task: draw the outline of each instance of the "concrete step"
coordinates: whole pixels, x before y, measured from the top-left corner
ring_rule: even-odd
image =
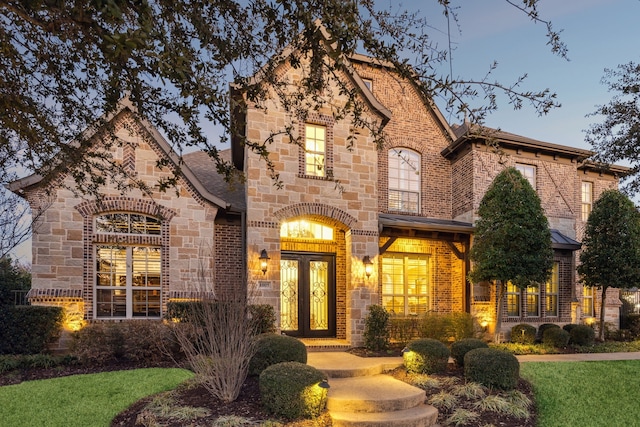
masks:
[[[344,412],[382,412],[399,411],[412,408],[424,403],[426,396],[425,391],[388,376],[389,375],[378,375],[349,378],[334,378],[330,380],[330,387],[327,400],[327,409],[331,412],[335,411]]]
[[[346,412],[330,411],[331,420],[334,427],[435,427],[438,413],[437,408],[423,404],[422,405],[400,411],[371,413],[359,412]]]
[[[338,378],[357,377],[375,375],[394,369],[397,367],[402,366],[403,362],[401,357],[362,358],[345,352],[312,352],[307,355],[307,364],[308,364],[324,372],[330,378]]]

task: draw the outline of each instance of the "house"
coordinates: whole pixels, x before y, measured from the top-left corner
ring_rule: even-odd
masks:
[[[410,79],[399,76],[391,66],[360,55],[343,59],[336,82],[324,89],[328,102],[307,112],[303,118],[293,116],[276,98],[257,106],[240,93],[233,94],[239,106],[233,116],[247,141],[266,142],[282,187],[275,186],[273,175],[259,155],[246,149],[241,138],[233,138],[230,150],[223,152],[246,177],[246,182],[231,189],[216,172],[212,161],[203,151],[184,155],[182,163],[159,132],[141,118],[125,98],[117,111],[107,118],[122,141],[112,155],[131,175],[151,185],[176,170],[180,175],[175,192],[133,190],[123,195],[112,183],[104,186],[101,198],[75,195],[71,178],[63,176],[47,182],[34,175],[12,183],[9,189],[23,196],[40,215],[33,234],[33,287],[29,295],[31,303],[63,305],[79,327],[81,321],[163,318],[168,301],[192,298],[204,290],[218,295],[249,290],[254,301],[274,305],[281,332],[303,338],[331,339],[350,345],[361,345],[368,306],[380,304],[395,316],[415,316],[430,312],[470,312],[490,331],[494,326],[496,307],[495,290],[487,283],[470,284],[466,279],[476,210],[489,184],[505,165],[518,168],[538,192],[552,229],[555,265],[548,284],[523,291],[509,288],[505,304],[504,332],[517,323],[581,323],[595,317],[594,305],[601,296],[578,285],[575,270],[580,241],[591,206],[603,190],[615,187],[625,167],[600,168],[588,161],[591,151],[538,141],[501,131],[449,125],[432,101],[423,97]],[[336,107],[347,102],[344,88],[355,94],[362,108],[362,121],[373,126],[355,127],[350,118],[334,114]],[[280,79],[298,82],[305,67],[294,67],[285,57],[277,64]],[[617,322],[619,301],[616,289],[607,292],[607,321]],[[299,144],[278,130],[290,124]],[[158,159],[168,159],[170,168],[158,169]],[[383,140],[371,129],[383,129]],[[100,133],[92,136],[99,146]]]

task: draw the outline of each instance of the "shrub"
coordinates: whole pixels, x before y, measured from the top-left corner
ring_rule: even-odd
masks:
[[[450,353],[448,348],[441,342],[434,339],[426,338],[413,341],[409,343],[403,355],[404,365],[408,372],[430,374],[442,372],[446,370]]]
[[[283,362],[268,367],[259,376],[259,386],[262,402],[266,409],[274,414],[288,419],[309,418],[317,416],[321,413],[326,404],[326,390],[317,385],[325,378],[323,373],[316,368],[297,362]]]
[[[442,342],[446,343],[452,340],[457,341],[466,338],[472,338],[476,337],[476,326],[474,317],[468,313],[456,312],[458,313],[428,313],[423,316],[419,324],[418,331],[420,338],[429,338],[438,340]]]
[[[63,309],[59,307],[29,306],[3,307],[0,313],[0,354],[34,354],[46,351],[49,344],[59,337],[62,327]]]
[[[576,324],[566,324],[561,328],[563,329],[570,333],[572,329],[579,325]]]
[[[398,316],[390,316],[389,323],[389,336],[391,341],[405,345],[412,340],[419,338],[418,327],[420,320],[418,317],[414,316],[410,317]]]
[[[511,343],[528,344],[534,344],[536,339],[536,329],[534,326],[527,324],[517,324],[511,328]]]
[[[263,370],[272,365],[283,362],[298,362],[304,364],[307,362],[307,353],[306,346],[299,340],[290,336],[274,334],[265,334],[258,337],[256,343],[256,352],[251,359],[249,366],[249,375],[259,375]]]
[[[543,323],[545,324],[541,324],[538,328],[538,333],[537,337],[538,341],[542,342],[543,340],[544,333],[547,329],[554,328],[560,328],[560,326],[556,324],[552,323]]]
[[[469,351],[464,358],[464,372],[466,380],[477,382],[488,387],[493,387],[505,390],[509,390],[514,389],[517,385],[519,377],[519,363],[517,359],[514,355],[504,351],[491,348],[479,348]]]
[[[388,329],[389,325],[389,314],[381,305],[370,305],[368,314],[365,319],[364,342],[365,347],[369,350],[374,351],[386,350],[389,346],[389,333]]]
[[[276,333],[276,317],[274,307],[269,304],[254,304],[248,306],[249,312],[255,325],[256,330],[256,334]]]
[[[455,361],[458,366],[462,367],[464,364],[464,355],[471,350],[478,348],[488,348],[488,344],[480,339],[470,338],[466,338],[459,341],[454,342],[451,346],[451,355]]]
[[[593,344],[595,339],[595,331],[590,327],[586,325],[576,325],[570,332],[570,343],[574,345],[581,346],[589,346]]]
[[[544,331],[542,341],[545,345],[549,345],[558,348],[563,348],[567,346],[569,342],[570,338],[570,333],[559,327],[554,328],[548,328]]]
[[[174,340],[171,329],[161,322],[148,320],[131,321],[117,323],[107,322],[93,323],[86,326],[72,335],[73,339],[71,346],[71,352],[83,363],[104,364],[114,362],[123,361],[156,363],[180,359],[179,348]]]

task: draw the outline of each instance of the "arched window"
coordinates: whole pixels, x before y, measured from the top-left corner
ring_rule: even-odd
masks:
[[[156,236],[160,234],[160,220],[149,216],[132,213],[111,213],[95,217],[95,229],[97,233],[107,234],[106,243],[95,245],[95,305],[94,312],[97,318],[161,318],[161,247],[141,245],[134,235],[147,235]]]
[[[404,148],[391,148],[388,153],[388,210],[395,211],[413,213],[419,213],[420,201],[421,169],[420,171],[421,159],[420,153]]]
[[[333,240],[333,228],[330,227],[317,222],[301,219],[303,220],[294,220],[283,222],[281,228],[281,237],[285,238],[302,239],[329,240]]]

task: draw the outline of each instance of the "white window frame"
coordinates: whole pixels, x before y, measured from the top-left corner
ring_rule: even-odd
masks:
[[[391,148],[388,152],[388,210],[392,211],[412,213],[420,213],[421,197],[421,154],[411,149],[396,147],[398,148]]]
[[[555,261],[553,265],[552,274],[550,278],[545,285],[545,316],[550,317],[558,317],[559,315],[559,262]],[[552,310],[548,309],[552,306],[554,306]]]
[[[529,183],[530,183],[534,190],[537,190],[536,179],[537,173],[537,169],[535,165],[526,164],[522,163],[516,163],[515,167]]]
[[[506,309],[506,313],[508,317],[521,317],[521,289],[509,282],[508,282],[506,286],[506,302],[507,306]],[[510,300],[515,298],[515,304]],[[515,307],[515,310],[510,308]]]
[[[403,316],[414,316],[427,313],[431,307],[431,275],[430,256],[423,254],[395,253],[387,253],[382,259],[382,303],[383,307],[393,314]],[[402,312],[398,312],[388,309],[389,305],[385,301],[394,301],[402,298]],[[416,263],[419,264],[416,268],[423,268],[424,272],[416,280],[424,281],[424,283],[411,283],[410,280],[417,276],[409,270],[416,267]],[[423,303],[414,305],[421,308],[413,313],[411,310],[412,304],[410,302],[412,298],[423,299]],[[403,283],[395,283],[394,278],[401,278]],[[396,292],[396,288],[400,285],[402,286],[402,292]],[[384,272],[388,268],[394,270],[391,274]],[[424,287],[426,292],[419,292],[419,287]],[[386,292],[390,286],[391,292]]]
[[[305,123],[305,151],[304,160],[305,158],[304,170],[305,176],[326,177],[327,145],[327,126],[323,125],[309,123]],[[321,130],[321,134],[317,132]]]
[[[589,181],[581,181],[581,220],[585,222],[587,221],[592,209],[593,199],[593,183]]]
[[[541,288],[538,284],[538,286],[528,286],[525,291],[525,302],[527,311],[526,313],[526,317],[540,317],[540,300]],[[530,310],[531,307],[534,310]]]

